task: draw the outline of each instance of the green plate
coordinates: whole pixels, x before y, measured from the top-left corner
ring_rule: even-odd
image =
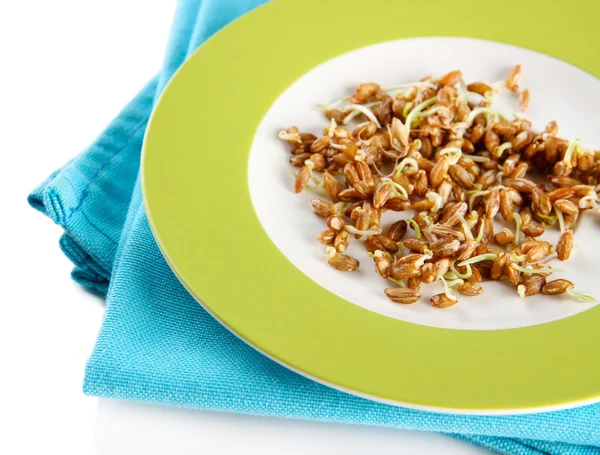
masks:
[[[600,307],[557,320],[518,328],[487,330],[464,330],[435,327],[383,315],[354,304],[321,286],[287,259],[262,226],[251,199],[248,177],[249,154],[258,127],[275,100],[293,83],[321,63],[364,46],[422,36],[477,38],[515,45],[556,57],[596,77],[600,76],[599,31],[595,20],[600,14],[600,2],[574,1],[550,7],[547,0],[505,0],[498,7],[472,0],[460,2],[428,2],[281,0],[262,6],[231,24],[206,42],[177,73],[163,93],[150,122],[143,153],[142,186],[150,225],[165,258],[188,291],[226,327],[257,349],[291,369],[336,388],[384,402],[425,409],[470,413],[502,413],[561,408],[597,400],[600,395],[600,367],[592,358],[600,342]],[[419,65],[436,56],[424,53]]]

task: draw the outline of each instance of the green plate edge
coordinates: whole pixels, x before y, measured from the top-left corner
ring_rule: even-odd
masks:
[[[520,46],[559,58],[598,77],[600,73],[600,33],[595,20],[600,16],[600,2],[573,1],[552,5],[546,1],[506,0],[494,8],[473,0],[458,2],[405,2],[332,0],[278,0],[260,7],[229,25],[202,45],[167,85],[152,116],[145,140],[142,162],[142,188],[149,221],[162,253],[182,283],[213,315],[242,339],[286,366],[336,388],[389,403],[454,412],[503,413],[565,407],[594,401],[600,397],[600,365],[592,359],[600,340],[600,307],[558,321],[519,329],[484,331],[438,329],[392,319],[353,305],[314,283],[283,256],[265,233],[253,209],[247,182],[248,153],[257,127],[272,103],[289,85],[316,65],[350,50],[385,41],[422,36],[454,36],[480,38]]]

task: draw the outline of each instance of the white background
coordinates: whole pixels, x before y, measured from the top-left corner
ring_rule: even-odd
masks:
[[[0,252],[0,417],[3,423],[0,432],[0,454],[30,454],[53,453],[85,455],[94,454],[224,454],[231,453],[262,454],[411,454],[429,453],[468,454],[488,453],[447,437],[413,432],[210,413],[86,398],[81,391],[84,367],[101,323],[104,304],[75,285],[69,278],[71,265],[58,249],[59,228],[27,206],[25,197],[46,175],[87,146],[130,97],[159,69],[176,1],[109,0],[105,1],[40,1],[0,2],[0,230],[2,245]]]

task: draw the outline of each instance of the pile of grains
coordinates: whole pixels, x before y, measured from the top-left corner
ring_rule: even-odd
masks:
[[[506,116],[492,108],[492,100],[502,90],[517,95],[522,112],[529,103],[529,90],[518,87],[521,68],[518,64],[503,82],[492,84],[481,82],[465,84],[460,70],[453,71],[440,78],[427,77],[417,82],[385,89],[372,82],[359,85],[354,94],[322,108],[329,121],[321,137],[300,131],[293,125],[278,135],[291,146],[290,163],[296,167],[294,191],[298,193],[307,188],[327,195],[328,199],[316,198],[311,201],[312,211],[327,222],[327,228],[317,238],[325,247],[327,261],[334,269],[351,272],[359,268],[359,261],[344,253],[353,237],[363,243],[373,261],[376,273],[395,285],[384,290],[386,295],[393,303],[410,304],[420,300],[420,285],[440,281],[446,291],[431,298],[430,303],[437,308],[449,307],[459,302],[456,292],[469,296],[480,295],[484,289],[480,283],[486,280],[503,280],[513,286],[522,298],[540,293],[551,295],[568,293],[578,300],[595,301],[592,297],[574,293],[574,284],[564,279],[551,280],[552,268],[545,261],[556,256],[563,262],[570,257],[573,246],[573,231],[583,211],[595,208],[598,203],[597,186],[600,175],[600,152],[584,149],[578,140],[569,141],[558,137],[558,125],[553,120],[542,132],[533,131],[531,122],[516,113]],[[412,213],[410,219],[400,219],[383,229],[380,216],[387,211]],[[546,229],[559,228],[562,235],[556,245],[539,239]],[[502,221],[505,227],[495,232],[494,221]]]

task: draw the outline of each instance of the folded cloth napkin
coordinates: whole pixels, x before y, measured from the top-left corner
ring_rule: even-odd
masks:
[[[144,132],[155,100],[175,70],[195,48],[228,22],[265,1],[261,0],[181,0],[178,7],[163,69],[126,107],[90,147],[54,173],[29,196],[30,204],[49,216],[66,230],[59,245],[75,265],[72,277],[84,286],[106,296],[106,315],[96,346],[87,365],[84,387],[84,393],[103,397],[253,414],[434,431],[450,434],[504,454],[600,454],[600,404],[565,411],[519,416],[484,417],[436,414],[380,404],[343,393],[316,383],[282,367],[254,350],[232,335],[202,309],[180,284],[165,262],[151,234],[142,202],[138,177],[140,153]]]

